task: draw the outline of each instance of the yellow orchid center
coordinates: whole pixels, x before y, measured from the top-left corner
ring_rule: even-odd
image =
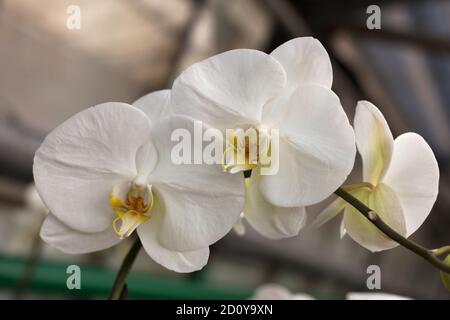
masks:
[[[111,207],[117,216],[112,222],[112,226],[115,233],[122,239],[129,236],[137,227],[151,218],[149,213],[153,206],[154,201],[151,186],[139,184],[134,182],[125,188],[121,186],[115,186],[110,194],[109,202]]]
[[[222,167],[225,172],[234,173],[241,171],[245,171],[254,169],[264,164],[262,160],[267,158],[270,154],[270,137],[265,130],[261,130],[251,127],[245,131],[240,129],[227,130],[226,147],[222,159]]]

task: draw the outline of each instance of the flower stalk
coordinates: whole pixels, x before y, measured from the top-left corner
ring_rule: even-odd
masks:
[[[132,267],[137,256],[142,246],[140,240],[137,236],[133,244],[122,263],[122,264],[117,275],[109,297],[110,300],[119,300],[121,296],[123,290],[125,286],[125,281],[131,268]]]
[[[430,250],[402,236],[382,221],[378,214],[342,188],[338,188],[334,193],[350,204],[369,220],[370,222],[387,236],[409,250],[420,256],[438,269],[442,271],[450,274],[450,265],[446,264],[437,257],[443,254],[450,250],[450,246],[446,246],[438,249]]]
[[[32,281],[39,261],[41,256],[43,247],[42,248],[42,243],[39,232],[37,232],[33,240],[32,246],[30,250],[29,254],[25,263],[24,269],[14,294],[14,299],[22,299],[24,295],[27,291]]]
[[[450,245],[446,245],[448,246],[445,246],[431,250],[431,251],[434,255],[439,256],[446,254],[450,254]]]

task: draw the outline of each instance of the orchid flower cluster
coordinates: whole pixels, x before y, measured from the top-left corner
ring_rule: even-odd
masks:
[[[272,239],[295,237],[306,224],[307,207],[323,201],[345,182],[353,167],[357,149],[363,161],[363,177],[361,182],[342,187],[379,214],[383,220],[405,238],[417,230],[429,214],[438,194],[439,169],[431,148],[418,134],[406,133],[394,139],[384,117],[374,105],[366,101],[358,102],[352,128],[338,97],[332,90],[332,66],[327,52],[317,39],[306,37],[288,41],[269,54],[257,50],[241,49],[224,52],[192,65],[175,80],[171,89],[150,93],[131,105],[113,102],[94,106],[73,116],[50,133],[36,153],[33,168],[36,187],[49,211],[40,234],[46,242],[67,253],[78,254],[105,249],[136,233],[149,256],[164,267],[177,272],[191,272],[200,269],[207,263],[210,245],[221,239],[235,227],[243,232],[241,218],[262,235]],[[372,251],[387,250],[396,245],[350,205],[339,199],[332,202],[312,223],[318,227],[343,211],[341,235],[347,234],[362,246]],[[225,133],[223,163],[178,164],[172,161],[174,142],[172,134],[178,128],[201,136],[211,129]],[[275,152],[275,144],[268,143],[250,158],[246,143],[238,143],[232,133],[239,129],[251,129],[260,134],[259,140],[267,140],[267,132],[278,133],[276,174],[263,174],[263,156]],[[230,154],[239,154],[247,160],[243,165],[225,160]]]

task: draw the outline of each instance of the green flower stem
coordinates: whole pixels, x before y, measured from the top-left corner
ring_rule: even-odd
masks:
[[[142,246],[139,238],[136,237],[135,241],[124,259],[117,275],[109,297],[110,300],[119,300],[121,296],[123,290],[125,286],[125,281],[132,266]]]
[[[336,196],[337,195],[350,204],[369,220],[370,222],[387,236],[409,250],[422,257],[435,267],[440,270],[449,274],[450,274],[450,265],[446,264],[438,258],[438,256],[450,250],[450,246],[443,247],[435,250],[430,250],[402,236],[386,224],[382,220],[375,211],[369,208],[342,188],[340,188],[335,191]]]
[[[35,271],[37,265],[40,259],[43,247],[42,246],[42,242],[40,236],[39,230],[37,230],[33,240],[32,246],[26,261],[24,269],[16,289],[14,293],[14,299],[22,299],[24,295],[29,288],[33,278]]]
[[[444,247],[434,249],[430,251],[434,254],[434,255],[439,256],[446,254],[450,254],[450,246],[442,246]]]

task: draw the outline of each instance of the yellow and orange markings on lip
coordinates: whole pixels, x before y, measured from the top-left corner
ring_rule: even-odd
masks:
[[[112,224],[113,229],[120,238],[128,237],[137,227],[151,218],[151,216],[147,213],[152,209],[154,201],[151,187],[147,186],[146,188],[135,188],[133,183],[126,196],[126,199],[121,199],[116,193],[114,188],[110,195],[110,206],[117,216],[113,221]]]

